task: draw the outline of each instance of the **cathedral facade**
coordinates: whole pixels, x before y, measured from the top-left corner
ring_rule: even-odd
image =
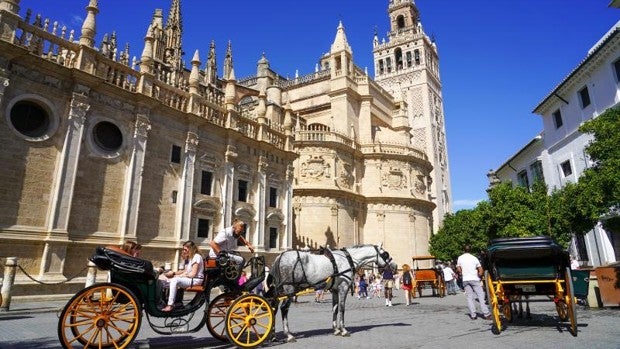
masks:
[[[214,42],[203,62],[197,50],[188,65],[183,60],[181,9],[180,0],[173,0],[166,19],[160,9],[154,12],[139,60],[131,62],[128,50],[117,47],[115,34],[104,36],[98,44],[95,39],[96,17],[100,15],[96,0],[89,0],[86,17],[79,32],[61,28],[40,16],[20,12],[20,0],[0,0],[0,159],[6,166],[0,174],[0,256],[17,256],[24,271],[41,281],[73,280],[55,289],[49,285],[46,292],[66,293],[85,284],[80,276],[94,247],[134,240],[144,245],[144,257],[155,263],[178,262],[181,244],[190,238],[206,249],[211,238],[238,217],[249,223],[246,238],[270,261],[279,253],[290,248],[342,247],[367,243],[382,243],[399,264],[410,263],[411,255],[427,253],[438,209],[438,184],[450,185],[432,177],[444,174],[437,166],[446,161],[443,122],[436,50],[412,16],[415,37],[425,57],[411,72],[402,68],[401,74],[413,74],[405,93],[394,90],[393,72],[376,72],[377,81],[355,65],[342,22],[336,29],[332,47],[319,60],[315,73],[286,80],[271,69],[264,55],[257,63],[256,75],[237,81],[233,64],[232,46],[229,42],[221,74],[218,70]],[[380,69],[396,51],[385,44],[375,44],[375,62]],[[17,273],[16,294],[32,294],[31,282]],[[395,3],[402,3],[417,14],[413,1],[389,1],[390,17]],[[433,116],[426,124],[419,120]]]

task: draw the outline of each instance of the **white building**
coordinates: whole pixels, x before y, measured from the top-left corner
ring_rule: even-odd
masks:
[[[560,82],[535,108],[533,112],[541,116],[543,121],[543,131],[494,171],[490,172],[491,184],[495,180],[508,181],[529,187],[539,178],[543,178],[550,190],[564,186],[567,182],[576,182],[585,169],[589,167],[591,163],[585,152],[585,148],[593,138],[588,134],[583,134],[578,131],[579,126],[586,121],[596,117],[610,108],[620,106],[620,20],[589,50],[583,61]],[[571,251],[579,260],[582,265],[595,266],[604,265],[620,259],[620,234],[605,231],[599,222],[595,228],[584,236],[573,239]]]

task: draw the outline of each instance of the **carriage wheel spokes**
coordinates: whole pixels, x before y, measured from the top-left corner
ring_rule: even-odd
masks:
[[[565,288],[566,288],[564,297],[568,312],[568,317],[570,318],[571,328],[571,332],[573,336],[577,337],[576,305],[574,291],[571,272],[568,266],[565,273]]]
[[[492,329],[492,333],[499,334],[502,330],[502,325],[500,317],[499,302],[494,287],[493,281],[490,274],[488,270],[485,273],[485,282],[486,292],[488,303],[490,309],[493,322]]]
[[[208,307],[207,328],[210,334],[215,338],[221,341],[227,341],[226,330],[226,319],[228,308],[238,295],[238,294],[229,292],[221,294],[214,298]]]
[[[131,291],[122,285],[104,283],[91,286],[82,290],[73,296],[61,312],[57,330],[59,340],[63,348],[84,347],[94,347],[101,348],[105,347],[124,348],[131,343],[139,331],[141,320],[141,310],[140,305]]]
[[[504,317],[508,322],[512,322],[513,320],[512,303],[510,300],[506,300],[502,305],[502,312],[504,316]]]
[[[233,344],[243,348],[253,348],[263,343],[270,336],[273,325],[274,316],[273,311],[267,300],[260,296],[253,294],[247,294],[238,298],[229,306],[226,318],[226,330],[229,341]]]

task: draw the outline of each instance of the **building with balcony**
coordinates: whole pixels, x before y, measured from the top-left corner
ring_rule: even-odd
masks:
[[[592,141],[592,135],[580,133],[578,129],[581,124],[598,116],[610,108],[620,107],[620,22],[618,22],[588,51],[585,57],[535,108],[533,112],[541,116],[543,123],[543,131],[489,175],[492,183],[498,181],[509,181],[529,188],[536,180],[544,180],[550,190],[561,187],[570,182],[577,182],[583,171],[592,165],[585,151],[585,147]],[[577,258],[581,265],[594,267],[614,262],[620,259],[620,233],[605,231],[599,223],[587,235],[573,238],[571,245],[571,254]]]

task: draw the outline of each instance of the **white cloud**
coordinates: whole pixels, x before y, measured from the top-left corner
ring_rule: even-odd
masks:
[[[453,210],[456,211],[464,209],[471,209],[475,207],[478,203],[484,200],[485,199],[462,199],[460,200],[455,200],[453,203]]]

